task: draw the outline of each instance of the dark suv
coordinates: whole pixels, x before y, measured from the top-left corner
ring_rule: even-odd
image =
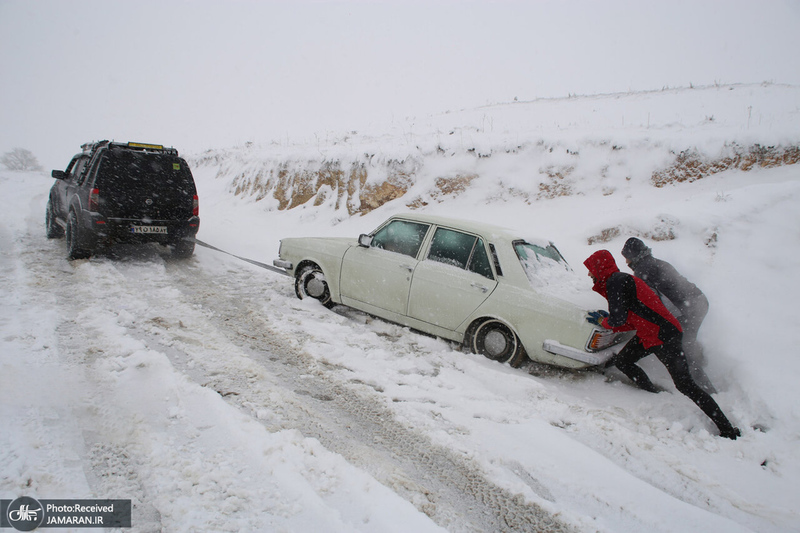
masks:
[[[170,246],[173,256],[184,258],[193,255],[195,243],[192,239],[199,229],[198,197],[192,174],[185,160],[180,157],[176,149],[150,144],[101,141],[82,145],[82,153],[75,155],[64,171],[52,170],[52,177],[57,180],[51,189],[46,212],[46,229],[48,238],[60,238],[66,234],[68,258],[75,259],[89,257],[97,248],[116,243],[134,243],[155,242]]]

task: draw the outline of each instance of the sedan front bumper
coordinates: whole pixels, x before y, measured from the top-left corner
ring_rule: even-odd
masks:
[[[563,345],[554,340],[544,340],[542,347],[545,351],[594,366],[604,364],[615,355],[621,351],[633,335],[630,335],[627,339],[601,351],[594,352],[590,352]]]

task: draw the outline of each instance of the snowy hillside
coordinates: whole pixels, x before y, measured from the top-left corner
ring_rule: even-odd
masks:
[[[374,131],[318,134],[306,141],[208,151],[193,158],[195,168],[215,167],[220,178],[230,181],[229,192],[261,201],[266,209],[285,209],[307,204],[332,208],[345,216],[366,213],[385,203],[402,197],[401,203],[413,208],[443,202],[472,189],[490,189],[486,201],[521,199],[527,203],[540,199],[579,194],[626,194],[631,187],[694,178],[733,168],[745,169],[800,162],[797,121],[800,117],[800,90],[797,86],[767,85],[737,85],[570,98],[505,104],[382,125]]]
[[[412,210],[495,222],[553,240],[581,278],[586,274],[581,262],[596,249],[607,248],[624,265],[619,252],[627,236],[638,235],[707,293],[712,307],[701,332],[718,403],[744,434],[736,441],[723,440],[700,410],[675,390],[663,366],[650,356],[641,364],[665,391],[655,395],[633,388],[616,370],[571,372],[529,364],[517,370],[462,351],[459,347],[341,307],[328,311],[314,301],[296,299],[290,279],[201,247],[189,262],[173,261],[164,249],[121,247],[89,260],[67,262],[63,242],[44,238],[44,211],[51,179],[43,174],[0,172],[0,188],[8,209],[0,225],[0,424],[0,498],[132,498],[135,531],[367,531],[800,532],[800,412],[798,408],[800,297],[800,164],[760,164],[767,160],[789,163],[800,140],[800,87],[761,85],[714,87],[518,102],[375,126],[374,130],[320,134],[304,141],[226,148],[189,156],[200,193],[201,241],[267,264],[275,258],[281,237],[310,235],[353,236],[371,230],[391,214]],[[698,163],[735,162],[658,188],[652,176],[676,166],[682,153]],[[384,202],[369,196],[390,181],[395,199]]]

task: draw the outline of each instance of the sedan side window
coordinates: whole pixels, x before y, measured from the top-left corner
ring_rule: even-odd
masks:
[[[379,230],[372,238],[371,245],[373,247],[406,255],[416,257],[429,226],[424,224],[400,220],[394,220]]]
[[[480,274],[491,279],[492,274],[487,253],[482,239],[471,235],[439,227],[435,233],[428,256],[429,260],[440,262]]]
[[[482,239],[478,239],[476,246],[469,264],[469,269],[490,279],[494,279],[491,268],[489,259]]]

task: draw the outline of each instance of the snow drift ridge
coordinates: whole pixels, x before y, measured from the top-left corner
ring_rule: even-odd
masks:
[[[800,163],[800,135],[794,126],[800,113],[800,87],[764,84],[720,86],[536,101],[493,106],[428,117],[425,121],[409,120],[364,133],[353,132],[314,139],[319,157],[309,158],[309,143],[278,144],[261,147],[251,145],[225,150],[211,150],[189,159],[195,167],[216,167],[216,177],[229,183],[228,190],[236,195],[262,202],[269,210],[324,206],[351,216],[364,214],[400,198],[411,210],[464,194],[482,184],[481,189],[491,191],[490,202],[514,196],[528,202],[563,196],[598,193],[609,195],[629,189],[632,184],[647,182],[659,188],[674,182],[692,181],[729,169],[747,170]]]

